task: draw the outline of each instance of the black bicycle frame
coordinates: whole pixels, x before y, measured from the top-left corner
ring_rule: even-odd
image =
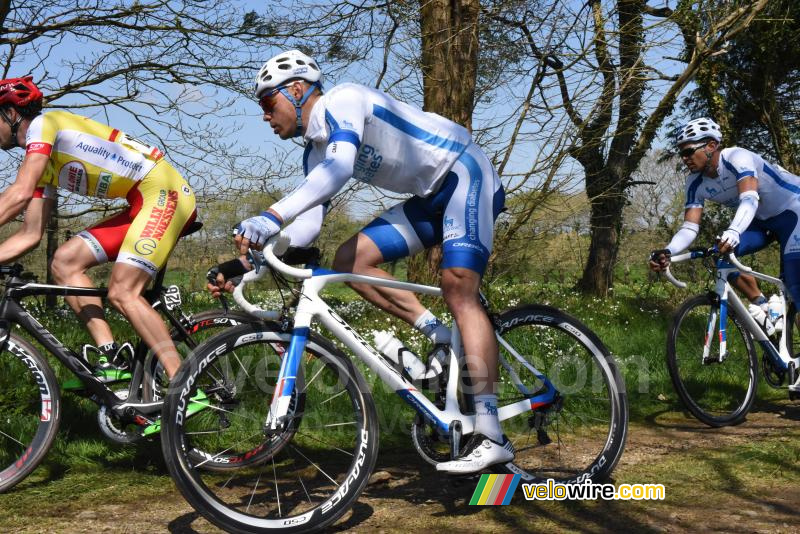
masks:
[[[66,346],[24,309],[20,302],[23,298],[31,296],[82,296],[106,298],[108,294],[108,288],[87,288],[33,283],[14,276],[9,281],[7,290],[0,301],[0,351],[4,348],[12,324],[16,324],[31,335],[59,360],[67,368],[76,375],[97,403],[112,408],[128,402],[120,399],[100,380],[94,376],[93,371],[81,357]],[[144,296],[154,308],[163,307],[162,312],[173,326],[185,334],[184,327],[179,318],[169,312],[162,298],[164,272],[162,268],[155,279],[153,288],[144,291]],[[138,365],[133,371],[132,383],[140,382],[143,371]],[[184,340],[190,337],[183,334]]]
[[[10,282],[7,290],[0,303],[0,330],[5,338],[11,324],[17,324],[32,336],[78,377],[86,387],[101,403],[112,407],[123,402],[97,378],[84,360],[66,346],[22,307],[19,300],[28,296],[44,296],[48,295],[71,296],[83,296],[106,297],[108,292],[106,288],[84,288],[46,285],[29,283],[15,287],[15,283],[22,283],[20,279],[13,278]]]

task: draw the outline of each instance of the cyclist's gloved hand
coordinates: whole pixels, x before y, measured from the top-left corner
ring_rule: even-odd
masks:
[[[740,235],[738,231],[731,229],[727,229],[720,238],[720,245],[719,243],[720,252],[725,253],[732,251],[739,243],[740,239]]]
[[[651,252],[649,262],[650,269],[657,272],[665,270],[669,266],[670,262],[671,251],[668,249],[659,249]]]
[[[239,236],[249,241],[249,245],[254,248],[261,249],[266,243],[268,239],[280,231],[281,223],[278,217],[269,212],[265,211],[260,215],[243,220],[234,227],[234,235]]]
[[[220,264],[209,269],[207,276],[209,283],[207,287],[215,298],[219,298],[223,291],[231,292],[236,285],[241,282],[242,276],[251,269],[240,257]]]

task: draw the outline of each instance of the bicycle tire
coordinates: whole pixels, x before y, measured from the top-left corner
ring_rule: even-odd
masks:
[[[758,381],[758,358],[752,338],[742,325],[734,310],[729,307],[726,329],[727,351],[728,355],[722,363],[703,362],[703,350],[710,313],[716,312],[718,321],[719,306],[715,295],[697,295],[683,303],[674,316],[667,340],[667,365],[674,388],[686,409],[698,420],[711,427],[719,427],[739,424],[744,421],[755,400]],[[711,337],[710,356],[719,356],[719,329],[717,325]]]
[[[165,402],[162,447],[167,466],[178,488],[190,504],[212,523],[228,531],[251,533],[260,532],[308,532],[322,529],[334,522],[351,507],[367,483],[377,456],[379,430],[372,398],[362,376],[347,357],[327,340],[312,331],[302,358],[295,390],[301,393],[290,410],[291,419],[284,430],[271,436],[263,429],[281,360],[275,346],[288,347],[291,336],[270,323],[242,325],[229,329],[208,340],[191,353],[172,382]],[[212,452],[202,463],[189,453],[193,450],[230,452],[257,450],[262,453],[259,460],[223,473],[208,470],[203,464],[215,456]],[[213,407],[192,417],[186,417],[187,400],[198,388],[206,392]],[[223,377],[216,374],[221,370],[229,370]]]
[[[12,333],[5,343],[0,343],[3,349],[0,353],[0,493],[7,491],[28,476],[42,461],[51,447],[58,432],[61,416],[59,384],[50,365],[37,349],[27,341]]]
[[[554,384],[559,393],[557,401],[549,406],[536,407],[500,423],[516,451],[514,461],[499,467],[506,472],[521,475],[522,481],[539,483],[551,479],[563,483],[578,483],[604,480],[610,475],[624,451],[628,425],[628,401],[623,379],[612,356],[597,335],[577,319],[551,306],[530,304],[517,307],[501,313],[496,320],[496,331],[526,363],[521,362],[501,341],[500,354],[507,363],[499,365],[498,394],[498,407],[530,397],[543,388],[543,383],[525,363],[542,373]],[[530,392],[527,396],[521,394],[509,369],[513,371]]]

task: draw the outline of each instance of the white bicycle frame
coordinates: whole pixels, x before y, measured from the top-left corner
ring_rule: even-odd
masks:
[[[720,298],[719,318],[713,312],[709,318],[703,352],[704,361],[711,359],[710,349],[718,319],[719,323],[720,346],[717,360],[722,363],[727,355],[727,334],[725,329],[729,305],[735,311],[739,320],[752,337],[781,369],[788,370],[790,364],[794,364],[795,370],[800,362],[800,357],[795,358],[787,345],[787,337],[788,325],[784,324],[777,350],[763,330],[751,316],[744,304],[728,282],[728,276],[733,273],[742,272],[775,285],[779,290],[779,294],[784,311],[784,322],[789,309],[786,299],[785,286],[782,280],[756,271],[740,263],[733,253],[729,253],[727,262],[723,259],[718,260],[715,272],[715,292]],[[693,251],[676,255],[671,258],[671,263],[677,263],[706,256],[704,251]],[[674,285],[680,288],[685,288],[687,283],[677,280],[667,267],[665,277]]]
[[[286,419],[301,357],[305,349],[312,321],[316,319],[343,343],[381,379],[427,420],[446,435],[450,435],[453,423],[460,422],[462,435],[474,433],[475,415],[464,415],[459,408],[457,392],[463,351],[460,335],[455,323],[452,328],[449,372],[446,391],[445,407],[441,409],[415,388],[412,383],[388,363],[386,359],[326,304],[318,294],[329,283],[355,282],[399,289],[441,297],[442,292],[440,288],[369,276],[338,272],[320,268],[295,268],[280,261],[276,256],[287,250],[289,239],[283,233],[268,241],[263,253],[266,264],[276,271],[289,277],[304,280],[295,314],[291,342],[282,361],[265,428],[279,430]],[[509,372],[517,387],[527,398],[498,408],[498,416],[501,421],[554,402],[557,392],[555,386],[541,373],[515,351],[501,336],[496,335],[500,344],[544,384],[536,396],[528,391],[506,360],[500,354],[500,362]],[[275,320],[280,318],[281,312],[262,309],[246,300],[243,293],[243,286],[262,277],[269,270],[263,267],[246,273],[234,292],[234,299],[245,311],[259,318]]]

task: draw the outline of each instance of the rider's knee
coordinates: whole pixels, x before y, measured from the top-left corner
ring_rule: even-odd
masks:
[[[54,278],[57,283],[62,283],[72,275],[85,272],[85,269],[78,265],[77,265],[73,256],[69,251],[63,248],[58,248],[53,257],[50,268]]]
[[[123,311],[130,302],[138,298],[139,296],[130,291],[128,288],[122,287],[116,285],[110,284],[108,288],[108,300],[111,305],[118,310]]]
[[[479,304],[478,291],[480,281],[480,277],[475,273],[466,269],[445,269],[442,273],[441,286],[445,302],[451,310],[465,306]]]

